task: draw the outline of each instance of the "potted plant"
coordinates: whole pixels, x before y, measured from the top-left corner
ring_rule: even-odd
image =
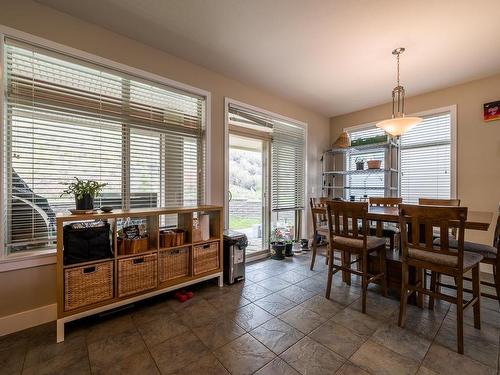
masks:
[[[293,242],[291,239],[287,239],[285,242],[285,257],[292,257],[293,255]]]
[[[364,170],[364,159],[360,158],[356,158],[355,161],[356,166],[356,170]]]
[[[74,195],[77,210],[92,210],[94,207],[94,198],[99,196],[102,190],[107,184],[98,182],[93,180],[81,180],[76,177],[74,177],[76,181],[69,183],[66,188],[61,195],[61,197],[65,195]]]
[[[274,231],[273,239],[271,242],[271,258],[277,260],[283,260],[285,257],[284,253],[285,251],[285,247],[284,234],[282,230],[278,228],[277,227]]]

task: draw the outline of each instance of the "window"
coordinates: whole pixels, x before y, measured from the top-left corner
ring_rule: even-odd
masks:
[[[401,151],[400,167],[401,175],[400,193],[405,203],[418,203],[418,197],[449,199],[452,195],[452,116],[450,111],[446,111],[422,116],[424,121],[404,135],[400,139]],[[349,194],[354,196],[358,199],[364,196],[384,196],[384,179],[383,174],[364,174],[348,176],[350,185],[354,187]],[[347,170],[354,170],[357,157],[366,160],[374,158],[384,160],[384,151],[380,150],[375,152],[357,151],[350,152],[346,157]],[[366,138],[384,134],[383,130],[372,125],[358,130],[354,129],[349,132],[352,139]],[[375,189],[364,189],[364,186],[376,187]],[[380,185],[380,190],[376,189]]]
[[[4,172],[3,183],[7,188],[3,197],[4,247],[7,253],[53,248],[55,239],[54,227],[55,215],[74,207],[74,197],[60,196],[65,184],[75,177],[108,183],[95,205],[110,205],[116,208],[161,207],[201,204],[204,198],[205,142],[205,98],[99,66],[11,39],[5,39],[5,71]]]
[[[406,133],[401,139],[401,195],[406,203],[418,203],[418,197],[446,199],[451,198],[451,116],[450,112],[423,116],[423,122]]]

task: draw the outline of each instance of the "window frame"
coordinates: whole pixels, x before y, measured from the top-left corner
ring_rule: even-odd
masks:
[[[419,117],[437,115],[444,112],[450,112],[450,131],[451,135],[450,144],[451,147],[450,152],[451,153],[450,184],[451,191],[450,196],[451,199],[456,199],[458,194],[457,189],[457,104],[435,108],[428,110],[408,114],[408,116],[415,116]],[[343,128],[342,130],[348,132],[363,130],[375,127],[377,120],[372,122],[364,123]],[[344,167],[347,167],[347,158],[344,159]],[[399,179],[399,185],[401,185],[401,179]],[[401,191],[401,186],[399,186],[399,191]],[[400,165],[398,167],[400,170]]]
[[[211,159],[211,93],[206,90],[167,78],[160,75],[136,68],[90,53],[15,29],[0,24],[0,104],[0,117],[1,121],[0,132],[0,143],[2,151],[5,144],[5,123],[6,119],[5,112],[5,60],[4,56],[5,46],[5,39],[10,37],[39,47],[44,49],[68,56],[79,60],[83,63],[87,62],[99,65],[104,68],[134,76],[139,79],[163,85],[205,98],[205,110],[203,114],[205,129],[205,154],[204,187],[204,204],[211,204],[211,170],[212,166]],[[0,232],[0,272],[3,272],[52,264],[56,264],[56,249],[50,250],[33,251],[17,254],[7,254],[4,245],[4,228]],[[5,213],[5,186],[6,182],[4,178],[5,172],[4,168],[5,162],[4,153],[0,151],[0,181],[1,185],[0,192],[0,215],[2,220]]]

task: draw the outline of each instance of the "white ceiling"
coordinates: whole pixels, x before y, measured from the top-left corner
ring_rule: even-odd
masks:
[[[233,78],[265,89],[329,116],[337,115],[388,102],[395,82],[395,63],[391,50],[402,45],[408,49],[401,59],[401,78],[409,96],[488,76],[500,72],[500,24],[498,20],[499,0],[279,0],[74,0],[37,0],[42,3]]]

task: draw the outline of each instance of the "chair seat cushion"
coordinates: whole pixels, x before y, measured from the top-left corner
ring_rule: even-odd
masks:
[[[497,250],[495,247],[483,244],[476,243],[467,241],[464,241],[464,250],[469,252],[479,254],[488,259],[496,259],[497,255]],[[458,248],[458,240],[454,239],[449,239],[449,248]],[[439,238],[436,238],[433,243],[436,245],[440,245],[441,242]]]
[[[355,249],[359,249],[363,248],[363,239],[356,239],[338,236],[334,236],[334,243],[337,243],[343,246],[349,247]],[[378,248],[385,245],[385,240],[386,239],[372,236],[367,236],[367,249],[369,250]]]
[[[457,267],[458,263],[458,257],[453,255],[441,254],[409,247],[408,250],[408,256],[415,259],[435,264],[451,267]],[[464,269],[468,269],[478,263],[483,259],[483,256],[479,254],[467,252],[465,250],[464,255],[463,265]]]

